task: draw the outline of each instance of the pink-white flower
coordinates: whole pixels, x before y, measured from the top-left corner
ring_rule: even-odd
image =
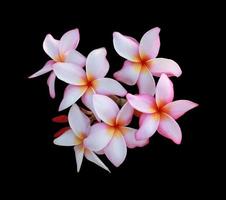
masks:
[[[109,170],[101,160],[97,157],[95,153],[88,148],[84,146],[84,140],[89,136],[90,132],[90,121],[88,117],[83,113],[82,113],[79,108],[75,103],[70,109],[68,117],[68,119],[70,127],[69,129],[65,129],[67,130],[57,138],[54,140],[54,144],[62,146],[74,146],[74,149],[76,158],[77,168],[77,172],[79,172],[83,159],[85,155],[86,159],[96,164],[106,170],[110,172]]]
[[[107,53],[105,48],[100,48],[92,51],[88,56],[86,62],[86,72],[80,67],[76,67],[71,64],[66,64],[67,66],[60,63],[56,64],[54,70],[58,78],[69,84],[65,89],[64,96],[59,108],[60,111],[67,108],[77,101],[81,97],[82,101],[88,108],[94,112],[93,106],[92,99],[93,94],[98,93],[98,94],[111,95],[125,96],[127,92],[121,84],[115,80],[110,78],[104,78],[107,73],[109,69],[109,64],[106,58]]]
[[[74,29],[65,33],[61,38],[60,40],[57,40],[52,37],[52,35],[48,34],[45,38],[43,44],[43,48],[46,53],[52,60],[49,60],[44,66],[44,67],[37,72],[30,76],[29,78],[33,78],[42,75],[51,71],[50,75],[47,82],[49,89],[50,96],[55,99],[55,81],[56,77],[54,71],[55,62],[56,63],[67,63],[71,63],[76,65],[77,66],[83,67],[85,65],[85,61],[86,59],[82,54],[75,50],[77,48],[80,38],[79,31],[78,29]]]
[[[149,138],[157,131],[165,137],[170,139],[177,144],[181,144],[182,135],[181,130],[179,126],[175,120],[191,109],[195,108],[199,104],[186,100],[181,100],[173,101],[174,96],[174,92],[173,85],[169,78],[164,74],[162,74],[157,84],[155,97],[148,95],[135,95],[127,94],[127,99],[132,107],[139,111],[143,113],[139,120],[140,128],[136,134],[136,139],[141,140]]]
[[[141,39],[140,43],[133,38],[128,36],[123,35],[118,32],[113,32],[113,41],[114,47],[117,53],[121,56],[127,59],[124,63],[122,69],[114,74],[114,77],[118,80],[129,85],[134,85],[137,83],[139,90],[139,94],[145,94],[154,95],[155,91],[155,82],[153,76],[160,76],[163,72],[169,76],[175,76],[179,77],[182,73],[180,68],[177,63],[172,60],[164,58],[155,58],[158,54],[160,46],[160,42],[159,35],[160,29],[157,27],[152,29],[145,33]]]
[[[133,114],[133,109],[128,102],[119,110],[117,104],[110,98],[106,96],[102,95],[94,94],[93,99],[94,108],[98,116],[104,123],[98,123],[92,126],[90,131],[90,135],[86,138],[84,142],[85,146],[92,150],[97,152],[103,150],[108,159],[117,167],[122,164],[126,156],[127,152],[127,145],[130,149],[138,146],[141,147],[147,144],[149,140],[143,140],[137,141],[135,138],[135,133],[137,130],[126,126],[131,122]]]

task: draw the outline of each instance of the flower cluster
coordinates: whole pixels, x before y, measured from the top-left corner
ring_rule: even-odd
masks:
[[[55,98],[55,83],[56,77],[69,85],[65,88],[63,100],[60,102],[59,112],[70,107],[68,116],[62,115],[53,119],[53,122],[68,123],[68,126],[58,131],[55,136],[54,144],[62,146],[73,146],[75,154],[77,166],[77,171],[79,172],[83,159],[83,157],[110,172],[106,165],[101,161],[97,155],[105,154],[112,164],[117,167],[121,165],[125,159],[127,154],[127,148],[143,147],[149,143],[149,139],[156,131],[163,136],[170,139],[177,144],[181,144],[182,136],[181,130],[176,120],[186,112],[196,107],[199,104],[186,100],[181,100],[173,101],[174,95],[173,83],[168,77],[174,76],[179,77],[182,73],[180,68],[177,63],[172,60],[164,58],[156,58],[160,49],[159,28],[153,28],[144,34],[139,43],[137,40],[129,36],[125,36],[118,32],[113,32],[113,44],[116,51],[120,56],[126,59],[122,67],[123,68],[114,74],[114,79],[105,77],[109,70],[109,63],[106,58],[107,52],[105,48],[95,49],[88,54],[87,58],[76,50],[80,39],[79,29],[75,29],[67,32],[58,40],[54,39],[49,33],[43,43],[43,48],[46,53],[51,59],[37,72],[33,74],[30,78],[36,77],[46,73],[51,72],[47,81],[51,98]],[[131,86],[137,84],[139,90],[139,94],[130,94],[126,90],[118,81]],[[128,127],[134,115],[139,118],[139,129]],[[80,99],[86,108],[80,107],[76,104]],[[153,76],[160,77],[157,83],[157,85]]]

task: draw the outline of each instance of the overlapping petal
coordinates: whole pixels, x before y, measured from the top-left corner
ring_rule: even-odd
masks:
[[[57,58],[59,53],[58,47],[59,49],[59,41],[53,38],[52,35],[48,34],[47,34],[44,40],[43,44],[43,48],[47,55],[54,60],[55,60],[56,56]]]
[[[116,120],[116,124],[120,126],[126,126],[131,122],[133,115],[134,111],[133,107],[128,103],[130,102],[126,102],[120,110],[117,115]]]
[[[81,140],[77,137],[76,136],[72,130],[73,129],[68,129],[70,130],[65,131],[65,133],[64,133],[60,136],[54,140],[54,144],[61,146],[73,146],[77,145],[81,143]]]

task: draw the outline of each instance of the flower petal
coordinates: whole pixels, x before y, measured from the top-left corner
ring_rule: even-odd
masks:
[[[87,149],[85,149],[85,155],[86,159],[92,162],[101,167],[107,171],[110,172],[110,171],[106,165],[98,158],[96,154],[91,151]]]
[[[150,59],[155,58],[158,54],[160,46],[160,40],[159,36],[160,28],[156,27],[157,28],[154,28],[145,33],[141,39],[139,49],[140,55],[142,59]]]
[[[101,48],[94,50],[91,52],[89,54],[86,61],[86,72],[88,80],[92,81],[92,80],[105,77],[105,76],[109,70],[109,63],[106,58],[107,52],[105,48]]]
[[[54,72],[52,72],[49,77],[47,81],[47,84],[49,88],[49,93],[51,97],[51,98],[55,98],[55,84],[56,76]]]
[[[80,170],[84,155],[84,147],[83,149],[82,145],[77,145],[79,146],[75,146],[74,149],[76,160],[77,168],[77,172],[81,171]]]
[[[118,131],[117,130],[114,134],[114,135],[108,145],[104,149],[105,154],[110,161],[117,167],[118,167],[122,164],[126,157],[127,151],[126,143],[124,138],[120,132]]]
[[[54,134],[54,138],[58,138],[59,137],[71,128],[69,127],[66,127],[62,128],[59,130]]]
[[[57,116],[53,118],[52,117],[52,122],[59,123],[67,123],[68,122],[68,118],[67,115],[61,115]]]
[[[131,38],[121,34],[122,33],[116,32],[114,32],[113,35],[113,44],[116,51],[119,55],[131,61],[138,62],[139,60],[139,48],[138,43],[134,40],[136,39],[131,39]]]
[[[136,134],[136,139],[139,140],[144,140],[150,138],[156,131],[158,127],[159,123],[159,121],[160,117],[158,113],[156,113],[147,115],[146,116],[142,121],[142,123],[139,129]]]
[[[82,54],[75,50],[72,50],[68,52],[65,58],[65,62],[66,62],[70,63],[75,64],[82,67],[85,65],[86,60],[85,56],[82,55]]]
[[[151,73],[147,67],[143,67],[140,73],[137,83],[139,89],[139,93],[142,94],[148,94],[153,96],[155,93],[155,81]]]
[[[84,94],[87,89],[87,86],[81,86],[69,85],[65,88],[63,100],[61,102],[59,107],[59,111],[61,111],[67,108],[73,104]]]
[[[191,101],[187,100],[176,100],[178,101],[171,102],[166,105],[162,108],[162,111],[166,113],[172,117],[172,118],[177,119],[181,116],[185,114],[188,111],[198,106],[199,105]]]
[[[71,128],[78,137],[82,138],[84,134],[85,135],[88,135],[90,127],[90,119],[82,112],[81,111],[77,105],[78,104],[74,104],[70,109],[69,111],[68,118],[69,124]]]
[[[161,114],[161,117],[158,129],[158,132],[165,137],[170,139],[177,144],[180,144],[182,139],[182,135],[181,130],[179,126],[175,120],[173,118],[166,114]]]
[[[141,112],[146,113],[152,113],[156,112],[156,106],[155,101],[153,97],[148,95],[137,95],[127,94],[126,97],[131,106],[135,109]]]
[[[155,76],[156,76],[160,77],[162,73],[166,74],[169,77],[174,76],[179,77],[182,73],[182,72],[178,64],[174,61],[170,59],[162,58],[156,58],[149,61],[148,60],[148,64],[150,68],[151,73]]]
[[[133,107],[128,103],[130,102],[126,102],[120,110],[117,115],[116,122],[116,124],[122,126],[126,126],[131,122],[133,115],[134,111]]]
[[[79,30],[77,29],[73,29],[75,30],[71,30],[65,33],[61,38],[59,44],[59,50],[61,54],[62,52],[62,54],[70,50],[78,48],[77,47],[80,39]]]
[[[85,85],[86,83],[86,75],[84,70],[79,66],[74,64],[68,63],[55,63],[53,67],[55,73],[57,77],[58,78],[63,81],[69,84],[76,85]]]
[[[93,81],[94,89],[97,93],[105,95],[111,95],[124,96],[128,93],[127,92],[123,86],[117,81],[113,79],[109,78],[100,78]]]
[[[149,142],[149,140],[148,139],[142,140],[138,140],[135,138],[135,134],[137,131],[137,129],[135,129],[127,127],[124,127],[120,129],[123,135],[128,148],[142,147],[148,144]]]
[[[141,66],[141,64],[139,63],[131,62],[127,60],[126,60],[121,70],[120,70],[115,73],[114,74],[114,78],[128,85],[135,85],[139,77]]]
[[[34,78],[38,76],[42,75],[51,71],[52,70],[52,66],[55,62],[52,60],[48,60],[50,61],[47,61],[43,68],[38,71],[32,75],[28,77],[30,78]]]
[[[156,89],[156,102],[159,108],[160,107],[161,107],[172,101],[174,97],[174,93],[173,84],[169,78],[164,74],[162,74],[157,84]]]
[[[106,96],[97,94],[94,94],[93,97],[93,102],[94,108],[99,118],[109,125],[115,125],[117,115],[119,111],[119,109],[116,103],[110,98]]]
[[[63,146],[72,146],[77,145],[81,143],[81,140],[77,137],[75,136],[74,132],[70,129],[66,131],[64,131],[66,132],[54,140],[54,144],[56,145]]]
[[[58,46],[59,48],[59,41],[54,39],[52,36],[53,35],[47,34],[44,40],[43,44],[43,48],[47,55],[54,60],[58,55],[59,53]]]
[[[85,147],[93,151],[99,151],[106,147],[110,141],[113,135],[114,131],[114,129],[104,123],[96,123],[91,127],[89,136],[88,137],[84,139],[84,143]]]

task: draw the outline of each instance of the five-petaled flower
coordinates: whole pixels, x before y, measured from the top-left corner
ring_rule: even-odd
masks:
[[[124,63],[122,69],[114,74],[114,77],[118,80],[129,85],[133,85],[137,83],[139,90],[139,94],[145,94],[154,95],[155,91],[155,81],[152,75],[159,77],[163,72],[169,76],[174,76],[179,77],[182,73],[180,68],[177,63],[172,60],[164,58],[155,58],[158,54],[160,46],[160,41],[159,36],[160,28],[157,27],[152,29],[145,33],[141,39],[140,43],[133,38],[128,36],[123,35],[118,32],[113,32],[113,41],[114,47],[117,53],[121,56],[127,59]]]
[[[78,29],[74,29],[65,33],[61,38],[60,40],[57,40],[52,37],[52,35],[48,34],[44,40],[43,44],[43,48],[46,53],[52,60],[47,61],[43,68],[29,77],[30,78],[34,78],[38,76],[42,75],[51,71],[50,75],[47,81],[49,88],[50,97],[55,98],[55,82],[56,76],[54,72],[54,68],[56,63],[61,63],[61,65],[63,65],[67,63],[76,64],[74,65],[82,67],[85,65],[85,61],[86,59],[82,54],[75,50],[77,48],[80,38],[79,31]]]
[[[122,164],[126,156],[127,152],[127,145],[129,148],[142,147],[148,143],[148,139],[138,141],[135,137],[135,133],[137,130],[126,126],[131,122],[133,114],[133,109],[128,102],[124,104],[120,111],[115,102],[110,98],[106,96],[102,95],[95,94],[93,97],[94,108],[98,116],[104,123],[98,123],[92,126],[90,131],[91,133],[84,141],[85,146],[93,150],[94,151],[98,151],[103,150],[108,159],[117,167]]]
[[[74,149],[76,158],[77,168],[77,172],[79,172],[83,159],[85,155],[86,159],[96,164],[101,167],[110,172],[109,170],[101,160],[97,157],[95,153],[88,148],[84,146],[84,140],[89,136],[90,132],[90,121],[89,119],[85,114],[80,111],[79,107],[75,104],[70,108],[70,110],[68,115],[68,119],[70,127],[68,130],[67,130],[57,138],[54,140],[54,144],[62,146],[74,146]]]
[[[72,64],[66,63],[68,64],[62,64],[60,63],[56,64],[55,69],[54,69],[57,77],[70,85],[67,86],[64,93],[64,97],[60,105],[59,109],[60,111],[67,108],[77,101],[81,97],[82,102],[91,110],[95,112],[93,108],[92,97],[95,93],[107,95],[113,95],[124,96],[128,93],[121,84],[115,80],[110,78],[104,78],[109,70],[109,64],[106,58],[106,52],[105,48],[100,48],[92,51],[88,56],[86,62],[86,72],[80,67],[76,67]]]
[[[135,95],[127,94],[127,99],[131,106],[137,110],[143,113],[140,118],[139,125],[140,123],[140,128],[136,134],[136,139],[141,140],[149,138],[157,131],[162,135],[167,138],[171,139],[173,141],[177,144],[181,144],[182,135],[181,130],[179,126],[175,120],[182,116],[186,112],[199,105],[195,103],[187,100],[181,100],[173,101],[174,96],[174,92],[173,85],[169,78],[164,74],[162,74],[157,84],[156,89],[156,93],[155,97],[148,95]]]

